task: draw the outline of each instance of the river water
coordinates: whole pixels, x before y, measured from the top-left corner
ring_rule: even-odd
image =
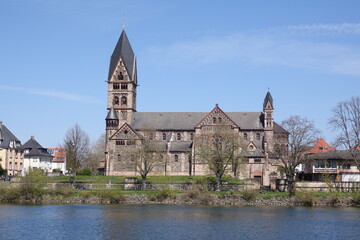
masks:
[[[0,240],[32,239],[169,239],[278,239],[360,239],[360,208],[315,208],[293,207],[217,207],[174,205],[57,205],[35,206],[0,205]]]

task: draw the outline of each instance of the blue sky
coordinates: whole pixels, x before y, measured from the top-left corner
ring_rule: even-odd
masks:
[[[360,94],[360,1],[354,1],[209,1],[135,1],[105,0],[101,1],[87,0],[26,0],[2,1],[0,3],[0,92],[1,110],[0,119],[24,144],[32,135],[45,147],[55,147],[62,143],[66,130],[78,122],[94,141],[105,129],[107,93],[106,81],[110,57],[120,34],[124,19],[127,34],[137,57],[139,83],[137,105],[137,111],[208,112],[217,104],[225,111],[262,111],[262,103],[269,87],[274,99],[276,121],[280,122],[292,115],[299,115],[314,121],[315,125],[322,130],[322,136],[331,143],[335,134],[326,124],[336,103]]]

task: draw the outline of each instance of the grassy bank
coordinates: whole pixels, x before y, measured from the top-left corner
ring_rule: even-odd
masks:
[[[268,205],[291,206],[360,206],[360,193],[345,193],[305,192],[298,192],[295,197],[289,197],[289,193],[277,192],[271,192],[263,193],[256,191],[213,192],[209,191],[202,185],[195,185],[187,191],[175,191],[167,189],[159,190],[134,191],[114,190],[105,189],[99,190],[79,190],[69,187],[63,187],[51,190],[47,190],[40,188],[33,188],[27,189],[23,187],[13,188],[0,188],[0,202],[7,203],[17,203],[24,204],[28,203],[53,204],[84,203],[95,204],[135,203],[137,204],[156,203],[181,204],[227,205],[254,205],[261,206]]]

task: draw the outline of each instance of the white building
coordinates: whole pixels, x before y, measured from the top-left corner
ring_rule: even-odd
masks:
[[[24,161],[22,173],[23,176],[27,174],[28,173],[30,169],[40,169],[47,173],[52,171],[52,161],[53,157],[52,155],[48,153],[47,149],[42,147],[35,139],[33,136],[22,146],[24,150]]]

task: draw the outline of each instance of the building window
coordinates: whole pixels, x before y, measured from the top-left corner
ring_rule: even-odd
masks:
[[[120,84],[116,83],[113,84],[113,89],[120,89]]]
[[[124,95],[122,98],[121,96],[121,105],[126,106],[127,104],[127,99]]]
[[[193,140],[194,138],[194,133],[190,133],[190,140]]]
[[[115,96],[113,102],[114,105],[119,105],[119,97]]]
[[[121,84],[121,89],[128,89],[128,85],[126,84]]]
[[[177,133],[177,141],[181,141],[181,133]]]
[[[248,134],[246,133],[245,132],[243,136],[244,140],[248,140]]]
[[[256,140],[258,140],[259,142],[260,138],[260,133],[257,133],[256,136]]]
[[[261,163],[261,159],[254,159],[254,163]]]
[[[344,164],[343,164],[342,168],[345,169],[350,169],[351,165],[348,163]]]
[[[179,156],[178,155],[174,155],[174,161],[177,162],[179,161]]]
[[[155,134],[151,133],[149,135],[149,140],[154,140],[154,135]]]
[[[125,140],[117,140],[116,143],[116,145],[125,145]]]
[[[217,120],[217,118],[215,117],[213,117],[213,124],[216,124]]]
[[[219,124],[222,123],[222,118],[220,117],[218,117],[218,122]]]
[[[118,80],[123,80],[124,78],[122,73],[121,71],[117,77],[118,77]]]
[[[127,112],[125,111],[121,111],[121,114],[122,120],[127,120]]]
[[[121,160],[121,156],[122,155],[118,154],[117,159],[120,163]]]
[[[127,140],[127,145],[135,145],[135,141],[133,140]]]
[[[166,133],[164,133],[162,134],[162,138],[165,142],[167,140],[167,136]]]

